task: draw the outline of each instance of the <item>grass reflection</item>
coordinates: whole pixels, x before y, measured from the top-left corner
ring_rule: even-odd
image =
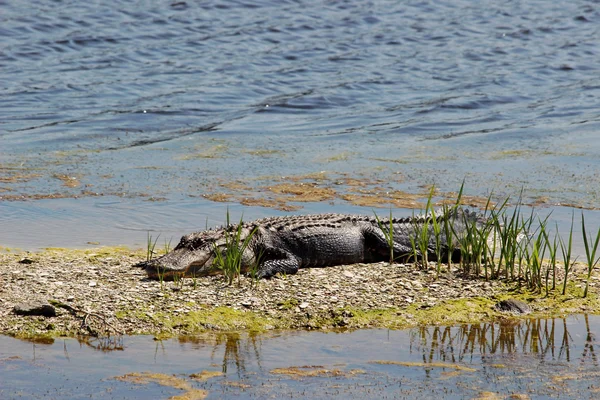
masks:
[[[473,358],[482,356],[482,364],[486,360],[485,355],[518,353],[538,355],[541,360],[563,361],[572,362],[576,356],[583,361],[590,360],[593,365],[598,366],[598,360],[595,348],[595,336],[590,326],[589,315],[582,315],[578,325],[584,326],[586,334],[580,336],[585,341],[574,340],[569,331],[573,324],[565,318],[514,320],[510,319],[502,320],[492,323],[468,324],[451,327],[443,327],[439,326],[414,328],[411,332],[411,352],[420,352],[424,363],[442,362],[470,362]],[[573,354],[574,351],[580,349],[582,353]]]

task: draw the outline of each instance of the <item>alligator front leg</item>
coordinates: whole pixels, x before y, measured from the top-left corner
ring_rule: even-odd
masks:
[[[285,274],[296,274],[300,266],[297,258],[289,253],[281,251],[273,251],[273,248],[268,257],[265,257],[264,261],[259,264],[258,270],[256,275],[259,279],[272,277],[278,273]]]

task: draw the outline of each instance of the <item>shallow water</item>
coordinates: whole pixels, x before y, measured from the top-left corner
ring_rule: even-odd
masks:
[[[134,248],[145,248],[149,234],[158,239],[157,246],[161,249],[165,243],[177,244],[183,235],[225,223],[227,206],[233,221],[250,220],[267,216],[286,215],[283,211],[254,207],[247,207],[233,203],[216,203],[203,199],[151,202],[138,199],[103,198],[94,198],[40,200],[33,202],[0,202],[0,219],[3,228],[0,232],[0,246],[13,250],[33,251],[48,247],[87,248],[98,246],[115,246],[124,245]],[[588,232],[595,234],[600,222],[600,210],[576,210],[566,207],[534,209],[534,215],[542,220],[548,218],[547,226],[551,236],[558,229],[560,235],[567,241],[572,217],[574,216],[572,253],[582,261],[586,257],[581,232],[580,213],[584,214]],[[345,204],[306,203],[302,212],[311,213],[328,212],[373,214],[373,209]],[[405,209],[394,209],[395,216],[410,216],[416,211]],[[523,206],[523,215],[530,216],[531,209]],[[380,210],[378,215],[386,215],[388,211]]]
[[[583,0],[557,5],[542,1],[521,2],[422,1],[318,2],[313,1],[207,2],[167,2],[161,1],[88,3],[45,0],[32,4],[16,1],[3,2],[0,29],[3,44],[0,53],[0,195],[2,199],[103,196],[172,201],[167,205],[177,208],[190,196],[229,195],[234,203],[266,199],[276,206],[283,195],[272,188],[293,178],[334,191],[323,199],[339,206],[351,201],[346,195],[367,193],[377,197],[394,190],[423,193],[422,185],[434,184],[443,192],[456,191],[465,177],[468,195],[517,195],[523,187],[527,201],[599,208],[599,69],[599,5]]]
[[[193,389],[206,389],[209,393],[208,398],[261,398],[265,397],[338,398],[427,398],[438,396],[451,399],[473,398],[486,393],[494,393],[501,397],[511,395],[526,395],[533,399],[550,398],[596,398],[600,389],[596,333],[600,328],[600,317],[581,315],[566,318],[514,321],[446,327],[424,327],[404,331],[372,330],[333,333],[311,332],[277,332],[258,335],[215,333],[156,342],[146,336],[126,337],[78,342],[74,339],[58,339],[51,343],[36,343],[0,336],[0,398],[166,398]],[[113,379],[130,373],[149,373],[174,375],[180,388],[160,385],[144,374],[150,382],[145,384]],[[219,376],[200,381],[189,377],[204,370],[222,372]]]

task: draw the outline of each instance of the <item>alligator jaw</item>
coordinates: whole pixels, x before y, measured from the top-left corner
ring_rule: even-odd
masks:
[[[189,249],[182,248],[176,249],[161,257],[138,263],[136,266],[144,268],[150,279],[163,280],[171,280],[188,276],[205,276],[213,274],[212,261],[212,254],[201,250],[190,251]]]

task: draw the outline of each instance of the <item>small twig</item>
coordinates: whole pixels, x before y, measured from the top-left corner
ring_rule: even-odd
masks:
[[[88,324],[88,317],[94,317],[110,328],[119,335],[123,335],[123,333],[117,329],[111,324],[107,321],[106,317],[98,313],[90,312],[84,310],[61,302],[56,300],[49,300],[49,303],[56,307],[62,308],[68,311],[77,318],[78,313],[84,314],[82,318],[82,325],[91,335],[95,336],[99,336],[97,332]]]

